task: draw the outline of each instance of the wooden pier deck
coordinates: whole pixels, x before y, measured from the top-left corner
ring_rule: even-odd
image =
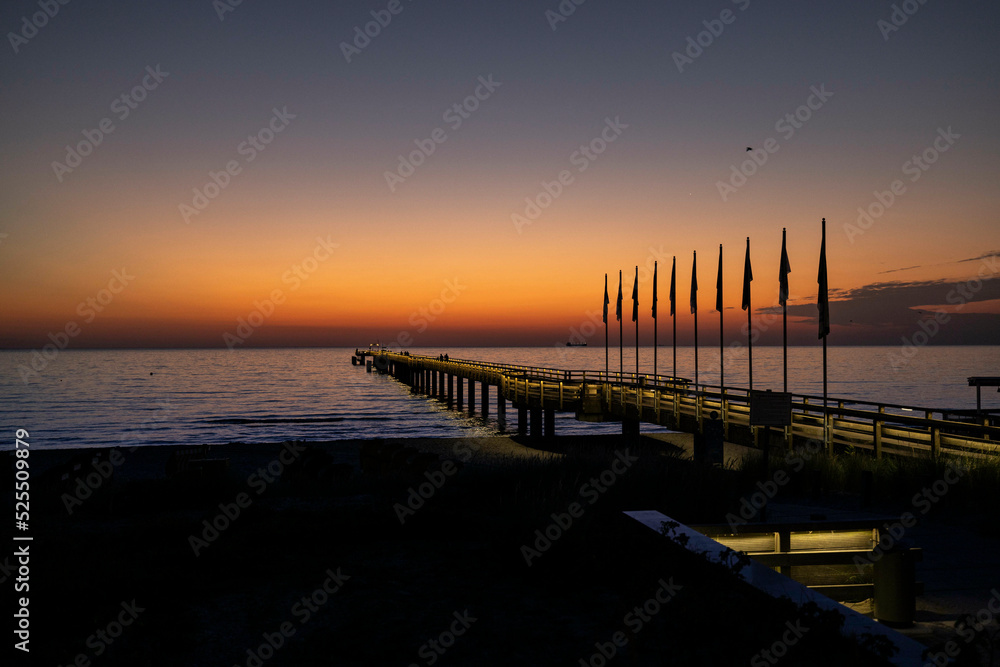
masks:
[[[355,356],[370,359],[374,369],[409,385],[413,391],[435,397],[458,409],[476,413],[476,387],[479,383],[479,413],[488,417],[490,394],[495,394],[498,420],[505,420],[508,401],[518,412],[518,434],[538,436],[554,436],[554,412],[572,412],[581,421],[621,421],[624,434],[638,434],[641,422],[661,425],[672,430],[702,434],[713,411],[721,419],[725,441],[749,446],[791,449],[806,442],[821,442],[828,451],[852,448],[871,451],[877,457],[888,454],[915,456],[930,455],[986,456],[1000,454],[1000,428],[996,411],[962,413],[968,420],[957,419],[957,411],[830,398],[824,408],[822,397],[791,394],[791,425],[768,429],[750,424],[751,391],[741,388],[696,385],[687,379],[660,375],[558,369],[387,352],[357,351]]]

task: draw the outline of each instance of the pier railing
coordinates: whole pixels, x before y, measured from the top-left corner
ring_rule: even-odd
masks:
[[[578,418],[592,420],[615,419],[635,419],[700,434],[713,412],[721,420],[727,439],[761,446],[761,428],[750,425],[750,389],[693,383],[690,379],[673,376],[554,368],[383,352],[375,359],[455,375],[498,387],[505,400],[564,411],[575,411]],[[764,432],[772,445],[776,437],[789,448],[804,440],[820,440],[829,448],[854,448],[871,451],[880,458],[885,453],[908,455],[918,454],[976,456],[1000,454],[1000,427],[989,424],[997,411],[967,412],[968,421],[953,418],[959,411],[828,397],[825,406],[822,396],[792,394],[792,425]]]

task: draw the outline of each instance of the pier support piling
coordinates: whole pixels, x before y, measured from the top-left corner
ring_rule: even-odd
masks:
[[[456,409],[460,411],[463,409],[464,397],[464,392],[465,378],[460,376],[456,376],[457,390],[457,398]]]
[[[530,423],[531,437],[542,437],[542,407],[532,406],[530,410]]]
[[[555,433],[555,413],[553,408],[546,408],[544,411],[544,433],[545,437],[554,437]]]
[[[485,382],[481,382],[481,415],[484,419],[488,417],[489,411],[489,391],[490,385]]]
[[[519,436],[527,436],[528,432],[528,411],[526,405],[517,405],[518,421],[518,425],[517,427]]]

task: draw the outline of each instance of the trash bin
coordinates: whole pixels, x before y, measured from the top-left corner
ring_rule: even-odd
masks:
[[[915,613],[915,559],[908,544],[898,540],[890,548],[883,551],[881,558],[874,563],[873,571],[874,585],[874,617],[886,626],[899,628],[912,626]]]

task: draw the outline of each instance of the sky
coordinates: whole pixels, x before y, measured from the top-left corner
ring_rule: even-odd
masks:
[[[994,2],[656,2],[309,1],[47,2],[11,0],[0,8],[4,125],[0,138],[0,348],[347,346],[548,345],[584,330],[600,338],[605,273],[610,284],[612,341],[619,270],[623,272],[626,340],[632,340],[631,293],[638,272],[641,342],[653,342],[651,307],[654,261],[658,279],[658,342],[669,344],[669,277],[676,257],[678,344],[692,342],[691,269],[697,253],[700,343],[719,341],[715,309],[719,246],[723,246],[724,338],[742,340],[748,319],[740,304],[747,237],[752,247],[751,322],[762,344],[781,344],[776,315],[782,229],[790,261],[789,342],[817,344],[817,271],[824,218],[832,319],[830,345],[995,344],[1000,326],[1000,165],[999,6]]]

